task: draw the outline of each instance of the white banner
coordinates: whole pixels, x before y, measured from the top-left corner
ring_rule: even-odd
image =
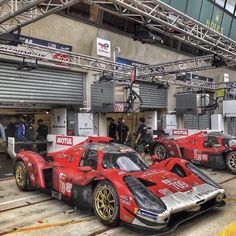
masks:
[[[90,136],[94,135],[93,122],[93,115],[90,113],[78,113],[78,135],[81,136]]]
[[[56,109],[52,109],[52,134],[61,135],[67,135],[67,113],[66,108],[58,108]]]
[[[111,43],[110,41],[99,38],[97,38],[97,55],[105,57],[109,57],[110,59],[111,55]]]

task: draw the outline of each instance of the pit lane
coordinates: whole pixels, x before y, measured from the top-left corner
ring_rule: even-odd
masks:
[[[121,226],[113,229],[104,226],[97,220],[93,214],[80,212],[76,211],[67,204],[38,191],[24,192],[19,191],[16,186],[14,178],[7,178],[0,181],[0,235],[18,235],[16,236],[27,235],[41,236],[46,235],[59,236],[63,235],[70,236],[88,235],[86,236],[101,235],[144,235],[144,233],[138,233]],[[226,207],[209,212],[183,224],[172,234],[169,236],[200,236],[211,236],[215,235],[219,232],[226,226],[236,220],[236,175],[234,175],[225,171],[215,171],[204,168],[200,168],[214,180],[225,188],[227,196],[227,203]]]

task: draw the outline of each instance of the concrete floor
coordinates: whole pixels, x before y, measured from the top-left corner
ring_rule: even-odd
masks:
[[[130,235],[134,236],[143,235],[127,229],[121,226],[113,229],[108,228],[101,224],[92,214],[75,212],[70,206],[65,203],[58,200],[54,199],[47,195],[36,191],[26,192],[22,192],[17,189],[14,179],[8,179],[0,180],[0,235],[8,235],[21,236],[25,235],[42,236],[60,236],[64,235],[69,236],[90,236],[97,235],[102,236],[117,235]],[[236,175],[234,175],[225,171],[214,171],[204,168],[200,168],[207,174],[218,183],[219,183],[226,189],[227,197],[227,203],[226,207],[215,210],[183,224],[174,233],[168,236],[211,236],[215,235],[223,229],[223,228],[236,220]],[[236,235],[236,233],[231,236]]]

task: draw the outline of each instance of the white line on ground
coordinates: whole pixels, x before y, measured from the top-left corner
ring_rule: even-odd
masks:
[[[44,194],[37,194],[39,195],[30,196],[23,198],[13,200],[5,202],[0,203],[0,205],[2,205],[10,203],[17,202],[23,200],[30,199],[31,198],[35,198],[42,195],[46,195]]]

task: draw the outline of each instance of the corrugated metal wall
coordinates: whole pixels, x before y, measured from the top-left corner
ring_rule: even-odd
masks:
[[[227,133],[231,135],[236,136],[236,117],[228,117],[226,118],[227,120],[227,124],[228,130],[227,128]]]
[[[0,102],[10,102],[15,103],[22,102],[26,103],[55,104],[83,104],[83,80],[84,76],[80,73],[73,72],[57,69],[41,68],[27,72],[28,71],[17,70],[17,64],[13,64],[2,62],[0,62],[0,81],[1,87],[0,98]]]
[[[143,104],[142,108],[167,108],[167,94],[168,90],[166,89],[158,89],[155,85],[151,84],[147,84],[141,83],[139,86],[139,92],[143,102]]]
[[[114,93],[114,86],[115,86],[113,82],[100,82],[91,85],[91,107],[94,112],[114,112],[114,102],[115,104],[114,98],[115,94]]]
[[[188,114],[187,114],[185,115],[184,116],[184,128],[187,129],[209,129],[211,128],[210,119],[210,114],[207,114],[200,116]]]

